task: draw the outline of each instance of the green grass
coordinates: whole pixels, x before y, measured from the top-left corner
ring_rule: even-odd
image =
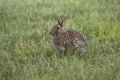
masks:
[[[118,0],[65,0],[10,0],[0,0],[3,3],[0,3],[0,80],[120,80],[120,1]],[[56,17],[62,17],[67,16],[67,22],[64,29],[73,29],[78,31],[86,38],[89,48],[87,52],[80,56],[79,53],[71,55],[65,56],[61,53],[57,51],[51,41],[51,37],[49,33],[50,29],[57,23]],[[45,30],[48,29],[48,31]]]

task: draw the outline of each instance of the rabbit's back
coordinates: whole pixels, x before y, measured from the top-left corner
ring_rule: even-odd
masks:
[[[86,41],[80,33],[74,30],[70,30],[66,31],[68,32],[70,37],[72,41],[73,46],[76,48],[80,48],[80,49],[88,47],[87,46],[87,45]]]

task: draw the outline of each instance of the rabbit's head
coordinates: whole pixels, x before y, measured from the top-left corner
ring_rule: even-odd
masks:
[[[56,35],[60,34],[64,32],[64,27],[63,27],[66,21],[66,17],[63,18],[65,19],[59,20],[58,18],[58,23],[57,24],[53,26],[52,30],[50,32],[51,35],[54,36],[58,36]]]

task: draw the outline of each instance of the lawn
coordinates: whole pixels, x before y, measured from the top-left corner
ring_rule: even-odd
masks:
[[[0,0],[0,80],[120,80],[120,0],[64,0]],[[51,40],[51,35],[48,33],[51,29],[57,22],[56,17],[64,17],[67,16],[67,21],[65,25],[65,30],[72,29],[79,31],[86,39],[88,44],[88,51],[81,55],[79,55],[80,53],[65,56],[55,48]]]

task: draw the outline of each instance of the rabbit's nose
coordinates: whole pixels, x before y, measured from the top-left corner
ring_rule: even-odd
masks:
[[[56,35],[52,32],[49,33],[53,36],[54,36]]]
[[[52,32],[50,31],[51,36],[52,34]]]
[[[50,31],[50,34],[53,35],[53,32]]]

